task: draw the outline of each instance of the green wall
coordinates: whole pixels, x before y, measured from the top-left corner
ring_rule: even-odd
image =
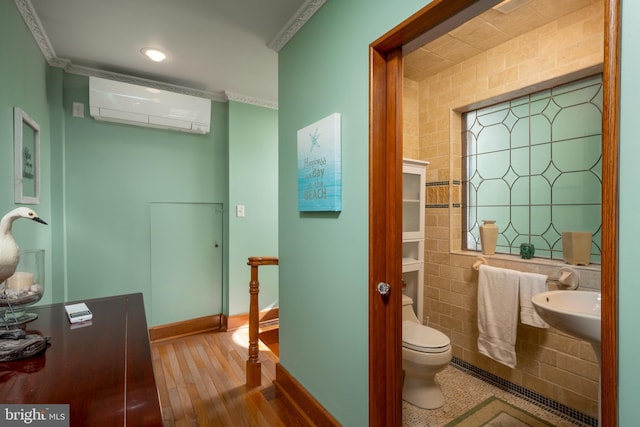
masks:
[[[280,285],[281,317],[280,346],[281,362],[343,425],[367,425],[367,179],[368,74],[367,45],[427,2],[405,2],[401,4],[379,1],[354,0],[347,2],[328,2],[279,54],[280,89]],[[637,187],[636,164],[640,156],[635,127],[635,115],[640,113],[640,84],[637,77],[640,73],[640,60],[635,52],[640,38],[640,3],[623,2],[620,194],[619,325],[620,341],[619,414],[621,426],[635,425],[637,418],[636,404],[640,397],[640,368],[636,363],[640,355],[640,343],[634,338],[640,315],[637,305],[640,300],[640,289],[636,265],[637,241],[640,237],[640,223],[636,217],[640,207],[640,192]],[[296,166],[295,131],[334,112],[342,113],[342,129],[344,208],[340,215],[301,215],[296,211]]]
[[[41,303],[49,303],[57,290],[57,284],[51,281],[52,230],[57,226],[51,221],[58,216],[52,216],[51,189],[51,170],[50,166],[52,131],[60,130],[50,125],[50,116],[54,109],[50,108],[48,96],[59,99],[59,92],[47,90],[47,83],[50,76],[48,67],[31,35],[23,21],[13,2],[0,0],[0,216],[17,207],[14,203],[14,170],[13,107],[21,107],[40,126],[41,186],[40,203],[36,205],[28,205],[42,218],[51,224],[46,226],[22,219],[13,224],[13,234],[21,249],[45,248],[45,293]]]
[[[66,299],[71,300],[130,292],[144,292],[149,320],[153,311],[168,308],[150,306],[150,270],[149,203],[223,203],[225,207],[224,218],[224,279],[223,312],[231,315],[248,312],[249,255],[278,255],[277,234],[278,197],[277,178],[277,110],[234,102],[224,103],[212,102],[212,132],[206,136],[101,122],[91,119],[85,106],[85,119],[70,116],[73,101],[88,104],[88,78],[80,76],[64,74],[65,139],[64,176],[65,184],[67,284]],[[278,305],[278,272],[276,268],[261,272],[261,309]],[[235,216],[235,204],[245,204],[246,216],[240,219]]]
[[[279,131],[280,135],[279,170],[280,330],[280,363],[344,426],[363,426],[368,424],[368,111],[369,44],[423,6],[426,1],[408,1],[398,2],[362,0],[328,1],[279,53]],[[297,206],[297,164],[296,131],[336,112],[341,114],[343,205],[341,213],[299,213]]]
[[[398,4],[380,0],[352,0],[348,2],[328,2],[280,53],[279,166],[279,231],[281,330],[281,363],[345,426],[367,425],[367,318],[368,67],[368,44],[428,2],[411,1]],[[195,161],[185,177],[173,177],[179,182],[222,177],[221,189],[215,184],[203,194],[187,189],[179,194],[185,199],[225,200],[227,196],[226,159],[227,106],[213,103],[214,132],[198,147],[197,137],[183,135],[185,145],[202,155],[217,156],[205,168],[194,153],[178,153],[165,132],[107,124],[85,123],[91,119],[76,119],[62,114],[63,71],[48,68],[12,1],[0,1],[0,196],[0,213],[13,209],[13,105],[22,106],[41,126],[42,186],[41,203],[34,208],[51,225],[46,227],[24,221],[15,222],[15,236],[23,249],[39,247],[47,249],[47,270],[52,273],[43,302],[64,298],[64,249],[68,246],[68,294],[80,297],[144,290],[149,281],[142,265],[148,261],[148,248],[142,248],[144,228],[149,229],[136,196],[142,186],[149,186],[148,198],[179,198],[174,183],[158,171],[163,165],[171,177],[170,151],[181,165]],[[639,59],[635,53],[640,34],[640,3],[623,2],[620,195],[619,290],[620,365],[619,392],[620,426],[634,425],[637,417],[636,403],[640,397],[640,369],[635,362],[640,355],[640,345],[634,337],[640,314],[636,307],[640,297],[635,257],[640,228],[636,213],[640,210],[640,193],[637,188],[636,162],[640,155],[634,123],[640,107]],[[296,130],[334,112],[342,113],[343,211],[339,214],[298,214],[296,190]],[[86,100],[86,78],[64,75],[64,108],[68,112],[71,100]],[[106,235],[108,248],[127,246],[122,254],[110,254],[102,245]],[[81,252],[83,247],[104,257],[102,264]],[[159,185],[151,187],[152,178],[131,172],[135,169],[151,172]],[[89,156],[70,166],[69,162],[84,150]],[[120,154],[113,149],[127,141],[133,143]],[[135,167],[124,153],[145,161]],[[252,205],[240,194],[237,203]],[[97,177],[111,178],[113,182],[97,182]],[[62,197],[65,192],[69,206],[63,206]],[[63,191],[63,182],[70,184],[70,190]],[[59,240],[66,235],[68,244]],[[117,268],[121,260],[125,270]]]
[[[74,300],[136,292],[144,292],[148,320],[154,310],[170,310],[172,307],[150,307],[150,241],[149,204],[161,202],[180,203],[226,203],[227,161],[227,104],[212,102],[211,134],[200,135],[97,121],[88,115],[88,77],[64,74],[65,143],[63,161],[65,200],[66,300]],[[85,106],[85,118],[71,117],[72,102],[82,102]],[[187,294],[182,304],[188,304],[189,298],[198,298]]]
[[[619,202],[619,281],[618,286],[619,318],[619,426],[630,426],[638,424],[638,411],[637,406],[640,399],[640,366],[637,362],[640,358],[640,340],[638,340],[637,328],[640,323],[640,311],[638,307],[640,300],[640,280],[638,272],[638,241],[640,237],[640,223],[638,219],[640,208],[640,191],[638,187],[638,161],[640,157],[640,145],[636,128],[637,120],[636,114],[640,114],[640,83],[637,78],[640,73],[640,59],[637,54],[640,37],[640,28],[637,23],[640,19],[640,2],[626,1],[622,3],[622,25],[620,150],[619,181],[620,185]]]
[[[229,219],[229,315],[249,312],[249,294],[250,268],[246,265],[249,256],[278,256],[278,111],[236,102],[229,102],[229,203],[227,212]],[[278,307],[278,267],[264,267],[259,270],[260,291],[259,295],[260,309]],[[236,205],[245,205],[245,217],[236,217]]]
[[[15,208],[13,201],[13,106],[21,106],[41,127],[41,203],[33,208],[52,225],[45,227],[24,220],[14,223],[14,235],[23,249],[46,248],[47,286],[42,303],[84,299],[134,292],[144,292],[148,320],[154,310],[171,310],[171,307],[154,307],[152,300],[150,207],[152,203],[223,204],[223,278],[222,311],[230,314],[247,313],[249,272],[246,260],[251,255],[278,255],[277,234],[278,189],[277,184],[277,111],[245,104],[212,102],[211,134],[199,135],[96,121],[88,115],[88,77],[66,73],[48,66],[13,2],[0,2],[0,186],[0,214]],[[262,275],[261,303],[264,308],[278,305],[278,271],[275,267]],[[85,118],[71,117],[72,102],[84,103]],[[235,204],[245,204],[247,212],[246,218],[235,218]],[[198,295],[185,295],[184,306]]]

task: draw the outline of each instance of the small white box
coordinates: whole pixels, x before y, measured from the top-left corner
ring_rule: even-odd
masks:
[[[92,313],[89,309],[85,303],[76,303],[78,304],[73,304],[65,306],[66,311],[70,322],[73,323],[77,323],[93,319],[92,318]]]

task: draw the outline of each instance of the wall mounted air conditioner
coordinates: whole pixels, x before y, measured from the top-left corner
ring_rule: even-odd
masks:
[[[90,115],[96,119],[142,126],[169,129],[201,134],[209,133],[210,129],[211,101],[208,99],[116,81],[90,76],[89,81],[89,90]]]

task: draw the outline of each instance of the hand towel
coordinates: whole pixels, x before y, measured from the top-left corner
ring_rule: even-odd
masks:
[[[479,269],[478,292],[478,327],[479,331],[478,344],[479,352],[491,358],[512,368],[516,367],[516,358],[515,345],[517,333],[519,298],[519,271],[498,268],[482,264]]]
[[[548,290],[546,281],[547,277],[544,275],[534,273],[522,272],[520,274],[519,288],[520,296],[520,319],[522,324],[525,324],[540,328],[549,328],[549,325],[538,315],[532,302],[532,296],[538,293],[544,292]]]

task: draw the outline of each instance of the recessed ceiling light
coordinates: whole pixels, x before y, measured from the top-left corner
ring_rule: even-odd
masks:
[[[163,52],[157,49],[151,48],[145,48],[141,50],[141,53],[145,55],[146,57],[155,62],[161,62],[165,60],[167,56],[166,53]]]

